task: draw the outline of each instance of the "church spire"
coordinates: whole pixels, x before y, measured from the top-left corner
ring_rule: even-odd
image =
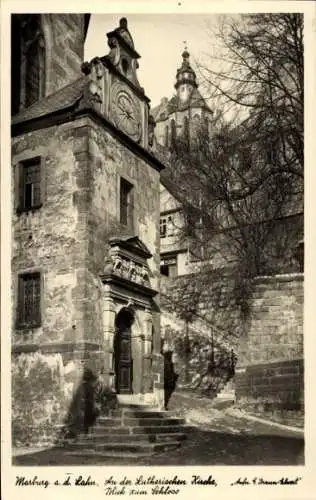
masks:
[[[181,67],[177,70],[176,77],[176,81],[175,88],[177,91],[177,95],[181,102],[184,102],[188,100],[191,94],[193,89],[198,87],[196,80],[196,75],[190,64],[189,57],[190,59],[190,54],[189,54],[186,41],[184,43],[184,50],[182,54],[182,63]]]

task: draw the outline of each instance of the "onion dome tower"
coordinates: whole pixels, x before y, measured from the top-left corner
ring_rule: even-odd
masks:
[[[189,61],[190,54],[187,50],[187,46],[181,56],[183,59],[181,67],[177,70],[176,79],[175,89],[177,90],[177,94],[180,102],[184,103],[188,101],[194,89],[198,88],[198,85],[196,81],[196,74],[192,68]]]

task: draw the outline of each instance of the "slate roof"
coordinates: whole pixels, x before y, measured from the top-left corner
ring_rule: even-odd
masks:
[[[83,93],[85,82],[85,76],[82,76],[56,92],[36,102],[27,108],[26,108],[12,118],[12,125],[18,124],[24,122],[47,115],[72,106],[80,99]]]
[[[189,108],[203,108],[211,112],[212,111],[207,104],[205,100],[197,88],[194,88],[191,95],[189,100],[185,103],[181,103],[177,95],[175,95],[169,99],[163,99],[160,104],[153,108],[152,107],[151,113],[153,117],[156,121],[167,118],[171,114],[177,111],[181,111],[185,110]]]

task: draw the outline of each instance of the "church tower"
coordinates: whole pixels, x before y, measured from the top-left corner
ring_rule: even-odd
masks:
[[[183,59],[181,67],[177,71],[175,88],[177,92],[178,101],[183,105],[189,102],[193,90],[198,88],[196,80],[196,74],[192,69],[190,65],[189,59],[190,55],[186,48],[182,54],[182,59]]]
[[[82,59],[87,20],[84,15],[56,14],[34,16],[26,15],[13,20],[13,27],[21,36],[13,47],[12,60],[16,51],[23,60],[21,73],[13,63],[12,70],[18,81],[12,104],[12,227],[13,231],[12,266],[12,353],[16,376],[13,380],[15,414],[26,412],[25,401],[21,397],[21,388],[30,383],[32,388],[31,405],[53,425],[67,421],[67,414],[80,384],[88,372],[121,401],[147,402],[157,407],[163,407],[163,362],[161,353],[159,301],[159,194],[160,172],[164,167],[150,152],[151,122],[149,115],[149,100],[138,81],[137,72],[139,58],[125,18],[121,19],[117,28],[107,34],[109,53],[84,64]],[[41,381],[50,374],[55,365],[57,373],[53,383],[42,392]],[[33,380],[24,378],[22,368],[27,362],[31,368]],[[80,404],[71,417],[80,411]],[[15,426],[15,435],[19,434],[19,428]],[[51,400],[57,402],[52,410]]]
[[[182,55],[182,63],[176,72],[176,81],[174,87],[176,91],[175,95],[169,99],[165,97],[161,99],[161,103],[152,110],[152,114],[156,124],[155,129],[155,147],[163,146],[168,149],[172,149],[177,138],[182,138],[188,145],[195,136],[201,125],[210,133],[212,129],[213,113],[198,89],[198,84],[196,74],[191,65],[190,60],[190,55],[186,47]]]

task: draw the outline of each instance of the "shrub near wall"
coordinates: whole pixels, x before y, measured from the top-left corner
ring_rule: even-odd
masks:
[[[175,366],[175,371],[179,376],[177,384],[178,387],[184,387],[214,398],[232,376],[232,361],[231,352],[222,345],[214,342],[214,366],[212,362],[212,341],[210,337],[191,330],[187,341],[183,330],[167,330],[164,342],[164,351],[171,350],[173,353],[173,362]]]
[[[37,352],[28,354],[21,354],[13,358],[11,367],[12,375],[12,440],[14,446],[25,446],[46,444],[54,442],[56,425],[60,423],[62,416],[66,413],[68,403],[63,388],[63,367],[62,356],[59,354],[45,355]]]

